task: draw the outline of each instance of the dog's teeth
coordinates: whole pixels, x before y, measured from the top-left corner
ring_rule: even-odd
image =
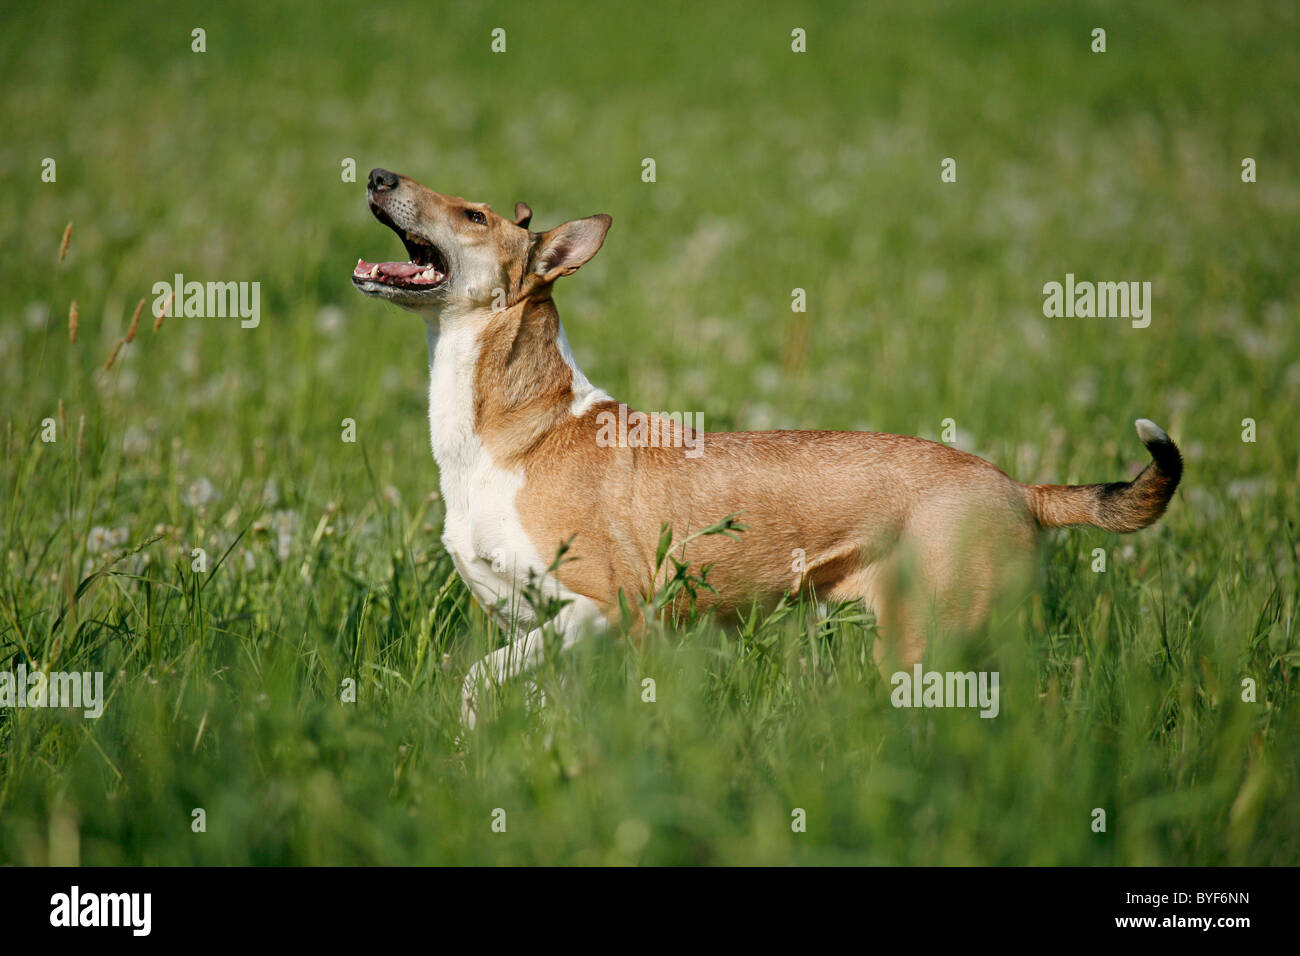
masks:
[[[374,265],[368,275],[368,278],[377,278],[379,274],[379,270],[378,265]]]

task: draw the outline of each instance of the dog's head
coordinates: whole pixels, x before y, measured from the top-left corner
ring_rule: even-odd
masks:
[[[367,193],[369,207],[377,219],[398,234],[410,258],[404,262],[371,262],[359,260],[352,276],[353,284],[366,295],[387,299],[403,307],[433,317],[498,311],[545,291],[558,277],[573,273],[599,250],[612,219],[604,214],[568,222],[542,234],[528,230],[532,210],[524,203],[517,203],[513,221],[497,214],[487,205],[437,193],[408,178],[382,169],[370,172]]]

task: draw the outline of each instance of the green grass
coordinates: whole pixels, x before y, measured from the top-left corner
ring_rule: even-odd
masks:
[[[0,669],[103,670],[111,700],[98,722],[60,711],[0,710],[0,863],[693,863],[1294,864],[1300,860],[1298,469],[1300,21],[1288,3],[914,4],[682,5],[659,12],[545,3],[415,4],[388,16],[354,4],[313,4],[300,14],[165,4],[35,6],[12,12],[0,44],[0,169],[6,201],[0,269]],[[543,669],[548,706],[530,709],[521,685],[500,694],[497,718],[465,740],[456,723],[462,674],[496,639],[439,545],[442,510],[427,436],[425,340],[418,319],[355,294],[347,277],[357,257],[393,256],[396,243],[364,210],[362,186],[339,181],[344,157],[505,208],[526,199],[538,228],[601,211],[615,218],[605,249],[556,295],[578,358],[594,382],[638,408],[701,410],[707,428],[867,428],[933,436],[953,417],[960,443],[1025,481],[1112,481],[1143,460],[1131,420],[1151,416],[1183,445],[1187,477],[1163,522],[1133,537],[1083,530],[1048,535],[1036,597],[1003,617],[966,658],[1002,673],[1001,715],[894,709],[871,661],[872,624],[850,606],[824,621],[797,605],[735,630],[702,621],[592,643]],[[102,367],[137,301],[178,271],[193,279],[261,281],[261,326],[173,317]],[[1153,282],[1153,323],[1043,318],[1041,286],[1065,275]],[[1092,27],[1108,29],[1108,53],[1088,52]],[[958,183],[939,183],[940,159],[958,159]],[[80,336],[70,345],[64,317],[77,299]],[[808,53],[790,53],[792,27],[808,30]],[[76,222],[66,262],[55,262],[67,221]],[[207,30],[207,53],[190,53],[191,28]],[[508,53],[489,52],[495,26],[507,29]],[[1258,183],[1240,182],[1244,156],[1258,161]],[[57,183],[40,182],[42,158],[57,159]],[[808,313],[789,311],[794,287],[807,290]],[[641,182],[642,158],[656,158],[658,182]],[[206,574],[191,570],[194,547],[211,556]],[[357,680],[357,703],[339,701],[345,678]],[[1108,571],[1091,572],[1093,548],[1107,550]],[[342,419],[355,419],[358,442],[340,441]],[[40,440],[43,419],[57,420],[57,442]],[[105,551],[97,528],[125,530]]]

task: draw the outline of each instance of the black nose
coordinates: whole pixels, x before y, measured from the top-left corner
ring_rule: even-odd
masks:
[[[397,186],[399,179],[396,174],[381,168],[374,168],[369,174],[369,188],[373,191],[378,191],[391,190]]]

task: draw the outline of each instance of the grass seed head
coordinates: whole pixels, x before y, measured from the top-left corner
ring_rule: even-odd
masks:
[[[108,357],[104,366],[105,371],[111,369],[118,355],[120,349],[126,341],[125,339],[119,339],[112,349]]]
[[[145,303],[145,299],[141,299],[138,303],[133,313],[124,341],[128,343],[134,340],[138,329],[139,321]]]
[[[158,331],[167,315],[173,299],[173,294],[169,292],[161,310],[155,321],[153,328],[154,333]]]

